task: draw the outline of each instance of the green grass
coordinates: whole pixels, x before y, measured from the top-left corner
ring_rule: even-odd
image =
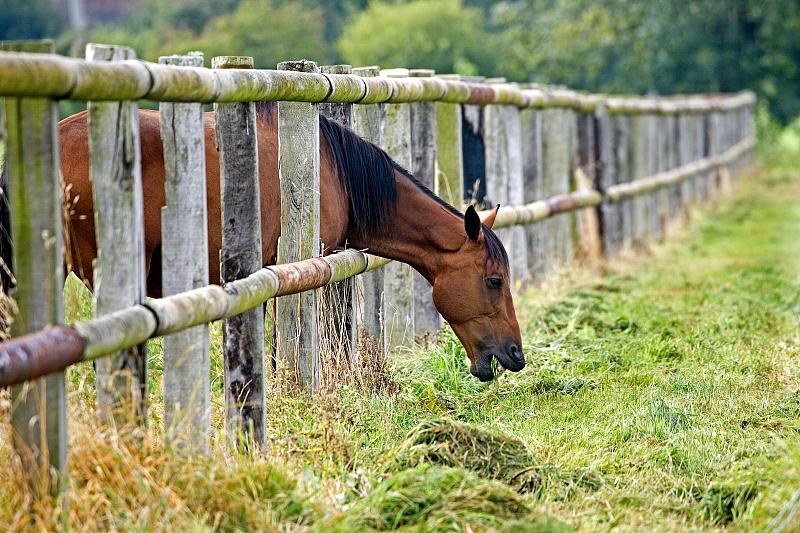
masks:
[[[493,383],[481,384],[469,374],[463,348],[449,332],[434,346],[398,354],[391,362],[392,386],[376,391],[346,385],[313,398],[274,387],[269,391],[270,451],[266,458],[229,457],[216,445],[210,462],[185,460],[160,447],[161,343],[150,342],[152,442],[146,454],[117,446],[113,436],[92,434],[91,423],[82,423],[72,441],[74,490],[70,500],[71,523],[88,527],[259,529],[361,530],[401,528],[412,531],[505,530],[509,531],[751,529],[782,525],[787,529],[800,528],[796,512],[800,502],[800,176],[788,161],[777,159],[765,170],[741,183],[739,192],[706,214],[699,214],[690,230],[643,258],[612,264],[603,278],[576,275],[543,291],[531,291],[516,299],[528,364],[521,373],[505,373]],[[91,365],[80,365],[69,372],[72,417],[87,419],[93,396]],[[218,326],[212,329],[213,424],[222,427],[222,384]],[[74,319],[90,316],[90,301],[73,279],[66,292],[67,315]],[[151,479],[150,498],[108,474],[124,462],[128,477]],[[85,501],[93,499],[106,518],[92,523]],[[14,511],[0,507],[0,526],[10,524]],[[81,458],[90,448],[91,468]]]

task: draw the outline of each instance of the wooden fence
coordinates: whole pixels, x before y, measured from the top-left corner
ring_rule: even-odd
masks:
[[[319,288],[335,292],[341,307],[333,321],[352,365],[361,357],[356,340],[365,335],[384,353],[441,327],[426,282],[409,268],[352,248],[319,258],[319,113],[341,122],[378,145],[451,204],[461,207],[468,201],[502,204],[495,225],[509,253],[512,279],[516,287],[540,280],[571,261],[596,261],[661,237],[671,222],[730,188],[754,149],[751,93],[640,98],[584,94],[562,88],[507,83],[502,79],[465,78],[418,70],[318,66],[310,61],[285,61],[275,70],[255,70],[249,57],[214,57],[211,69],[202,68],[202,55],[163,57],[158,64],[136,61],[132,49],[89,44],[86,61],[52,55],[52,45],[30,42],[5,45],[0,55],[0,96],[5,97],[6,143],[17,308],[10,340],[0,344],[0,386],[11,386],[15,447],[41,493],[57,490],[67,455],[64,369],[80,361],[97,360],[98,407],[102,416],[115,423],[143,423],[146,418],[146,339],[164,335],[164,390],[167,437],[194,453],[209,450],[209,322],[223,319],[226,425],[239,444],[266,445],[266,350],[261,331],[263,305],[276,298],[273,339],[277,359],[286,363],[299,383],[311,389],[318,385]],[[96,318],[67,327],[63,324],[62,207],[57,154],[57,100],[87,100],[90,118],[90,150],[99,253],[95,271]],[[159,100],[167,179],[163,223],[163,298],[145,300],[137,107],[137,99]],[[283,202],[278,265],[261,268],[254,101],[278,101],[280,177]],[[222,286],[208,284],[207,250],[202,103],[214,103],[223,187],[223,215]]]

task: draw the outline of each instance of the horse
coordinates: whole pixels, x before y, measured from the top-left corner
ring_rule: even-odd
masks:
[[[521,337],[511,295],[507,252],[492,228],[499,205],[482,220],[472,205],[463,214],[440,198],[379,148],[338,123],[320,115],[320,238],[326,255],[346,245],[413,266],[431,285],[434,305],[462,343],[470,361],[470,372],[483,382],[494,379],[493,357],[507,370],[520,371],[525,365]],[[60,163],[64,186],[72,198],[68,218],[70,251],[74,269],[91,290],[92,264],[97,255],[95,224],[89,167],[88,118],[85,110],[59,122]],[[139,110],[147,296],[161,297],[161,210],[165,203],[165,172],[159,115],[157,111]],[[260,198],[262,257],[265,265],[276,264],[280,228],[280,196],[277,119],[273,102],[258,102],[256,116]],[[220,283],[219,255],[222,238],[219,155],[215,144],[215,113],[207,112],[204,117],[208,226],[209,282]],[[6,212],[0,214],[0,222],[8,223],[7,205],[2,202]]]

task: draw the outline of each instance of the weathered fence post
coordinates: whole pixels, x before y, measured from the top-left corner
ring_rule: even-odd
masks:
[[[320,173],[319,152],[320,148],[319,111],[317,104],[280,101],[278,105],[278,118],[279,170],[281,186],[281,232],[278,249],[278,263],[288,263],[320,256]],[[319,383],[318,320],[318,290],[280,297],[277,301],[275,322],[277,339],[277,357],[279,365],[286,364],[297,383],[308,389],[315,390]],[[317,63],[301,60],[281,62],[277,69],[299,72],[318,72]]]
[[[414,341],[415,324],[414,317],[414,271],[410,266],[397,262],[392,262],[385,266],[384,305],[384,332],[385,348],[387,352],[397,347],[403,346],[410,347]],[[412,163],[410,125],[410,104],[387,104],[387,122],[384,148],[393,159],[404,168],[410,168]],[[403,69],[380,72],[390,77],[406,77],[408,72]]]
[[[208,285],[209,276],[207,226],[205,143],[203,109],[201,103],[177,103],[161,102],[159,106],[160,114],[160,125],[165,165],[165,205],[162,209],[162,293],[167,296]],[[193,452],[209,453],[210,436],[210,369],[208,325],[204,324],[164,337],[163,344],[163,357],[164,417],[167,443],[172,442]],[[203,67],[203,53],[196,52],[185,56],[162,56],[158,62],[169,65]]]
[[[570,133],[569,129],[567,111],[561,108],[548,108],[543,111],[542,141],[543,145],[543,169],[546,183],[545,192],[546,197],[567,193],[570,189],[571,157],[571,148],[569,140]],[[542,251],[546,254],[545,264],[546,272],[551,272],[564,264],[572,252],[572,222],[569,216],[560,215],[542,222],[546,223],[545,230],[549,235],[547,249]]]
[[[322,367],[321,380],[338,375],[338,371],[350,363],[356,351],[356,337],[353,331],[355,288],[355,278],[349,278],[320,289],[319,298],[319,332],[320,358],[327,357],[320,363]],[[352,128],[353,118],[353,105],[345,103],[324,103],[319,106],[319,114],[348,128]],[[320,72],[324,74],[352,74],[352,65],[343,65],[320,66]],[[322,242],[320,246],[324,249],[329,247],[331,243]],[[326,363],[334,368],[325,369]]]
[[[693,139],[692,116],[691,111],[681,111],[677,117],[678,140],[677,165],[684,165],[693,161]],[[680,185],[681,215],[683,221],[688,222],[691,212],[691,207],[694,200],[692,193],[693,188],[691,178],[682,181]]]
[[[508,155],[508,184],[507,199],[508,205],[515,206],[523,205],[525,200],[524,189],[522,142],[522,118],[520,109],[514,105],[503,105],[502,110],[505,116],[505,124]],[[530,281],[528,267],[526,230],[521,226],[510,227],[510,234],[507,249],[510,259],[510,271],[512,283],[519,287]]]
[[[600,170],[597,120],[593,110],[582,110],[577,113],[577,163],[574,174],[576,190],[597,190],[600,186]],[[595,269],[599,268],[602,257],[602,240],[600,232],[599,211],[596,207],[582,209],[577,212],[578,230],[581,259]]]
[[[431,190],[435,190],[435,183],[437,152],[437,125],[436,104],[430,100],[410,103],[410,131],[411,165],[410,170],[417,179]],[[433,304],[431,284],[420,274],[414,270],[414,336],[419,339],[426,338],[440,331],[442,326],[441,317]],[[408,71],[410,77],[432,77],[435,71],[422,69],[412,70]]]
[[[616,116],[610,115],[605,103],[599,103],[594,113],[597,127],[596,132],[597,154],[597,178],[598,190],[604,193],[609,186],[614,184],[618,178],[617,161],[615,155],[615,127],[617,123]],[[619,251],[621,243],[621,221],[619,205],[605,200],[598,208],[603,255],[608,258],[616,255]]]
[[[382,360],[385,355],[384,349],[383,320],[382,310],[384,290],[384,268],[378,268],[356,277],[356,293],[360,295],[356,300],[354,332],[357,348],[353,353],[353,363],[364,364],[364,357],[376,357]],[[384,145],[383,135],[385,127],[386,105],[377,103],[366,105],[356,105],[353,111],[353,130],[363,138],[379,146]],[[378,76],[380,69],[376,66],[354,68],[352,73],[365,77],[373,77]]]
[[[220,157],[222,216],[222,248],[220,254],[220,276],[223,283],[243,278],[261,268],[262,263],[258,146],[255,103],[237,103],[215,104],[216,120],[216,139]],[[258,306],[239,315],[224,320],[222,328],[225,389],[226,430],[232,445],[240,444],[246,448],[253,444],[260,448],[266,445],[265,357],[264,320],[263,306]],[[212,59],[212,68],[253,68],[253,58],[237,56],[219,56]]]
[[[7,125],[6,153],[7,181],[3,201],[8,201],[14,272],[16,286],[11,292],[17,307],[11,326],[11,335],[17,336],[37,330],[49,324],[63,324],[63,271],[62,211],[57,132],[58,111],[56,101],[46,98],[5,98],[4,108]],[[11,387],[11,404],[12,440],[33,489],[39,497],[57,493],[65,488],[62,483],[66,468],[67,451],[66,424],[66,400],[64,372],[56,372],[46,377]],[[39,53],[53,53],[55,47],[50,40],[0,44],[0,50]]]
[[[462,149],[462,108],[460,104],[444,102],[435,102],[435,107],[437,128],[435,192],[448,203],[461,210],[464,202],[464,173]],[[458,75],[440,75],[439,77],[448,80],[458,80]]]
[[[667,115],[666,119],[669,127],[668,132],[668,137],[666,143],[666,169],[671,170],[680,166],[679,154],[680,146],[679,119],[680,115],[677,112]],[[677,220],[681,211],[682,199],[682,189],[680,184],[669,187],[669,221],[671,225]]]
[[[520,205],[523,201],[521,131],[521,119],[519,110],[516,106],[489,104],[484,109],[484,132],[486,171],[486,187],[487,209],[497,204],[506,205]],[[524,230],[520,227],[496,230],[499,238],[503,241],[509,256],[511,280],[515,286],[519,286],[527,280],[527,261]],[[491,85],[505,84],[504,78],[486,80]]]
[[[631,181],[640,180],[649,174],[649,122],[647,115],[643,113],[639,113],[632,116],[632,133],[631,137],[632,147],[632,168]],[[632,208],[632,243],[635,249],[645,246],[650,227],[650,213],[652,206],[649,196],[644,194],[631,198]]]
[[[523,184],[523,203],[530,203],[545,198],[544,187],[542,142],[542,111],[526,108],[521,111],[521,141]],[[534,282],[541,281],[544,273],[545,240],[546,236],[543,230],[544,221],[524,227],[526,238],[526,251],[528,278]]]
[[[126,307],[144,302],[146,293],[145,280],[142,191],[141,178],[138,105],[134,101],[121,102],[88,102],[89,143],[91,158],[90,174],[92,179],[98,253],[94,271],[94,298],[96,316],[102,316]],[[146,356],[144,345],[96,361],[98,410],[103,417],[111,416],[117,424],[146,421]],[[135,53],[127,47],[89,43],[86,50],[86,58],[90,61],[117,61],[135,59]]]

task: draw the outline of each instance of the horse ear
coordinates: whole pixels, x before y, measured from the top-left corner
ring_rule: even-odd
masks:
[[[479,239],[481,231],[481,220],[473,205],[469,205],[466,211],[464,219],[465,225],[465,230],[467,235],[471,240],[476,241]]]
[[[480,221],[491,229],[494,223],[501,204],[497,204],[495,208]]]

